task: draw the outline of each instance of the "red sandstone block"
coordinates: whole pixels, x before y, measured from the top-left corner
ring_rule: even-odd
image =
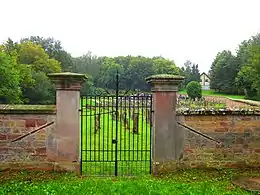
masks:
[[[38,119],[36,120],[37,126],[41,126],[47,123],[48,122],[44,119]]]
[[[20,134],[8,134],[7,137],[8,140],[12,140],[22,135]]]
[[[26,119],[25,124],[26,128],[33,127],[37,126],[36,125],[36,123],[35,119]]]
[[[16,126],[19,127],[25,127],[25,121],[23,120],[18,120],[20,121],[16,121]]]
[[[229,126],[229,122],[223,121],[221,121],[220,124],[222,126],[226,126],[224,127]]]
[[[243,149],[241,148],[234,148],[233,151],[235,153],[242,153],[243,151]]]
[[[3,120],[8,120],[9,118],[9,116],[7,115],[2,115],[1,117],[0,115],[0,119]]]
[[[35,150],[37,155],[38,154],[42,154],[46,153],[46,147],[39,147],[41,148],[36,148]]]
[[[188,148],[187,148],[185,150],[184,148],[184,153],[189,153],[187,152],[192,153],[193,153],[193,150]]]
[[[7,136],[6,135],[0,134],[0,140],[6,140],[7,138]]]
[[[3,153],[8,151],[8,148],[6,147],[0,147],[0,153]]]
[[[25,149],[27,153],[35,153],[35,149],[33,148],[27,148]]]
[[[222,127],[215,129],[215,132],[228,132],[228,128],[226,127]]]
[[[253,118],[249,117],[242,117],[241,120],[244,121],[249,121]]]

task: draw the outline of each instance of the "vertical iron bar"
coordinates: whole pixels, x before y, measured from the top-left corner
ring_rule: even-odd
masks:
[[[120,126],[119,130],[120,134],[120,138],[119,141],[120,139],[119,145],[120,143],[120,149],[119,151],[120,153],[119,161],[122,165],[122,141],[121,143],[122,137],[122,123],[123,125],[122,120],[122,112],[123,114],[122,109],[122,96],[120,96],[120,117],[119,115]],[[121,165],[121,171],[123,175],[123,169]],[[120,170],[119,171],[120,173]]]
[[[111,97],[112,102],[111,106],[112,114],[112,122],[111,127],[112,131],[111,136],[111,141],[113,141],[114,137],[114,96]],[[114,144],[109,145],[111,146],[111,156],[113,163],[115,162],[114,157]],[[114,167],[115,169],[115,164]]]
[[[127,161],[126,163],[127,157],[126,157],[127,155],[127,151],[126,153],[127,148],[126,147],[127,135],[126,131],[128,130],[127,128],[128,124],[127,113],[126,105],[127,107],[127,101],[129,101],[129,97],[125,96],[124,101],[124,138],[123,136],[124,140],[124,148],[123,146],[124,154],[124,158],[122,163],[124,167],[125,165],[126,167]]]
[[[152,133],[153,117],[153,113],[154,115],[153,110],[153,96],[150,96],[150,108],[151,112],[150,117],[150,127],[149,132],[150,130],[150,175],[152,172],[152,135],[153,137]]]
[[[81,138],[80,139],[81,144],[79,145],[81,146],[80,149],[81,149],[80,154],[80,173],[82,176],[82,166],[83,154],[82,149],[83,151],[83,132],[82,134],[83,130],[83,110],[84,112],[83,107],[83,105],[84,97],[81,97],[80,100],[80,124],[81,122],[80,126],[81,124],[80,134]]]
[[[147,158],[148,146],[147,148],[148,142],[147,140],[148,136],[148,121],[146,121],[145,132],[145,160],[144,158],[145,162],[145,172],[147,168],[146,163],[147,165]],[[149,110],[150,114],[149,113],[149,118],[151,115],[151,110]],[[146,115],[146,120],[151,120],[149,119],[151,118],[147,119],[147,117]],[[148,97],[147,102],[149,99]]]
[[[131,151],[131,147],[130,149],[131,145],[131,119],[132,121],[131,114],[131,106],[132,96],[130,96],[128,103],[128,122],[129,126],[128,135],[128,162],[126,162],[126,163],[128,167],[128,176],[129,174],[129,170],[130,172],[129,167],[130,160],[131,158],[130,159]]]
[[[137,116],[137,138],[136,142],[137,146],[136,144],[137,150],[136,154],[137,152],[136,161],[137,159],[135,167],[136,166],[135,168],[137,172],[138,167],[137,169],[138,165],[138,160],[139,146],[138,147],[139,143],[138,144],[139,140],[139,132],[140,122],[139,124],[140,120],[139,122],[140,107],[139,103],[140,99],[140,96],[138,96],[137,105],[137,111],[138,109]],[[142,97],[141,98],[142,100]]]
[[[89,135],[90,141],[90,146],[89,150],[90,154],[90,171],[92,171],[92,108],[93,110],[92,103],[92,97],[88,98],[90,99],[90,106],[89,104],[90,108],[89,120],[90,122],[89,133],[90,137]]]
[[[134,143],[135,138],[134,140],[135,134],[134,129],[136,125],[135,124],[135,115],[136,109],[135,105],[136,101],[136,96],[134,96],[133,105],[132,104],[133,108],[133,113],[132,117],[133,121],[133,129],[132,136],[133,134],[132,143],[132,152],[133,150],[132,155],[133,155],[131,161],[132,161],[131,166],[132,166],[131,169],[131,174],[132,176],[132,171],[135,158],[135,153],[134,148],[135,150]]]
[[[103,174],[105,174],[104,166],[105,162],[105,157],[104,155],[105,153],[104,141],[105,142],[104,136],[105,138],[104,132],[106,131],[105,128],[105,115],[107,114],[103,114],[102,122],[102,126],[103,136],[102,135],[103,139],[103,160],[102,158],[103,164]],[[103,107],[103,111],[104,113],[106,109],[104,108],[106,108],[105,103],[106,105],[106,99],[107,98],[103,97],[104,100],[102,101],[104,102]]]
[[[85,107],[86,109],[85,114],[86,112],[85,119],[85,130],[84,139],[86,140],[85,147],[85,155],[86,157],[85,156],[86,160],[85,158],[86,163],[85,161],[86,165],[86,173],[88,173],[88,162],[87,164],[88,160],[88,156],[89,154],[88,147],[88,139],[91,137],[88,137],[88,103],[87,105],[88,96],[86,96],[86,100]],[[90,155],[91,157],[91,154]]]
[[[116,79],[116,143],[114,144],[116,144],[115,148],[116,146],[115,151],[116,149],[115,158],[115,176],[119,175],[118,174],[118,164],[117,157],[118,143],[117,145],[118,141],[118,104],[119,88],[119,74],[117,70]]]
[[[96,126],[95,123],[95,119],[97,108],[96,109],[97,104],[96,106],[96,100],[97,96],[95,96],[94,101],[94,110],[95,108],[94,115],[94,165],[95,175],[96,173],[96,153],[98,152],[96,146],[96,137],[95,130]]]
[[[98,120],[98,124],[99,128],[97,133],[98,133],[99,150],[98,159],[99,163],[100,173],[102,173],[101,170],[101,156],[102,154],[100,153],[104,151],[101,149],[101,136],[100,138],[101,132],[100,133],[101,129],[101,112],[99,111],[102,111],[100,107],[101,107],[102,103],[101,105],[101,96],[99,96],[98,101],[98,115],[97,115],[99,122]]]
[[[110,96],[108,96],[108,111],[107,126],[107,144],[106,142],[107,146],[106,144],[107,150],[107,163],[108,165],[106,166],[110,168],[108,168],[109,174],[110,176],[110,171],[111,163],[112,159],[111,161],[111,155],[109,145],[113,145],[111,143],[112,140],[110,140],[110,135],[109,137],[110,131],[109,132],[110,128],[110,113],[111,115],[110,110]],[[113,124],[113,117],[111,121],[112,121]]]
[[[146,102],[147,102],[147,99],[145,95],[142,99],[141,110],[142,108],[142,121],[141,126],[142,124],[141,131],[141,163],[140,161],[141,165],[140,168],[143,172],[142,168],[143,170],[143,136],[144,132],[143,128],[144,130],[143,126],[145,122],[146,125],[147,122],[145,116],[144,118],[144,113],[146,117],[147,109],[147,108],[146,104],[144,106],[144,99],[145,101]]]

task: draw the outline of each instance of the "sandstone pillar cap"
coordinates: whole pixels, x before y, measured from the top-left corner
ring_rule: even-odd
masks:
[[[152,85],[152,91],[169,91],[167,92],[174,91],[178,91],[178,86],[184,79],[184,77],[179,75],[161,74],[157,75],[153,75],[147,78],[146,77],[146,81]]]
[[[69,72],[62,72],[60,73],[52,73],[48,74],[48,75],[51,80],[51,81],[55,83],[57,91],[58,90],[72,90],[76,91],[80,90],[81,87],[84,82],[88,79],[87,78],[85,74],[81,74]]]

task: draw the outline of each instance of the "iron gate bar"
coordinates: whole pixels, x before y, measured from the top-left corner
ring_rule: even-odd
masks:
[[[119,90],[119,74],[117,70],[116,79],[116,144],[115,142],[116,146],[115,144],[116,149],[115,147],[116,152],[115,153],[115,176],[119,175],[118,174],[118,152],[117,154],[118,147],[118,143],[117,145],[118,141],[118,106]]]
[[[80,124],[81,122],[80,127],[80,172],[81,176],[83,172],[82,170],[83,164],[83,159],[82,161],[83,157],[83,147],[82,149],[83,145],[83,120],[84,116],[83,118],[84,114],[82,109],[83,107],[83,101],[81,97],[80,101],[81,99],[80,104]]]

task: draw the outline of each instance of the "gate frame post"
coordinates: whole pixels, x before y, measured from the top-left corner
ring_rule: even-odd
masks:
[[[152,88],[151,90],[153,93],[153,110],[154,112],[152,120],[153,120],[152,133],[152,174],[156,174],[165,173],[172,171],[176,169],[176,160],[178,160],[182,152],[183,148],[182,144],[183,138],[183,132],[178,130],[176,123],[176,93],[178,90],[178,86],[184,79],[184,77],[177,75],[159,74],[161,75],[154,75],[147,78],[146,77],[146,81],[151,84]]]
[[[84,74],[80,74],[68,72],[63,72],[59,73],[53,73],[48,75],[56,87],[56,129],[48,134],[47,139],[47,157],[49,161],[55,161],[55,170],[80,172],[80,164],[81,159],[79,149],[80,151],[80,90],[82,85],[87,78]]]

